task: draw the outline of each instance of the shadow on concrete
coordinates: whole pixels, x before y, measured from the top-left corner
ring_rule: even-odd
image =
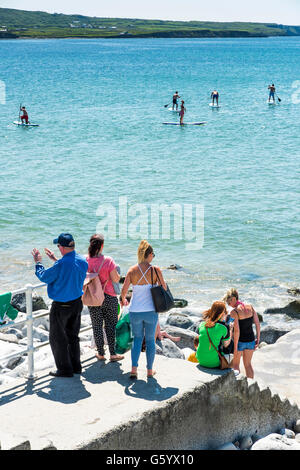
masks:
[[[137,398],[156,401],[164,401],[175,395],[179,392],[178,388],[167,387],[165,388],[161,387],[155,378],[148,378],[145,380],[134,380],[130,379],[130,372],[125,373],[121,368],[122,363],[117,362],[111,363],[110,362],[106,363],[97,361],[98,362],[92,362],[89,366],[85,364],[85,369],[82,375],[88,381],[94,384],[100,384],[106,382],[118,382],[125,390],[125,394]]]
[[[152,378],[148,378],[147,381],[141,380],[135,380],[133,383],[131,379],[128,380],[132,383],[125,387],[125,394],[132,397],[146,400],[155,401],[163,401],[167,400],[175,395],[179,392],[179,389],[174,387],[167,387],[165,388],[161,387],[156,378]]]
[[[197,366],[197,369],[201,371],[210,375],[219,376],[225,375],[233,370],[231,369],[226,369],[222,370],[217,368],[207,368],[202,366],[201,367],[199,363]]]

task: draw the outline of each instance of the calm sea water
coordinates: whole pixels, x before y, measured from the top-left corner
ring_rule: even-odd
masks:
[[[244,300],[253,302],[259,312],[270,306],[282,306],[292,299],[285,293],[288,287],[299,286],[299,194],[300,104],[293,103],[293,83],[300,78],[300,38],[271,38],[267,39],[238,39],[40,40],[0,41],[0,79],[6,86],[6,104],[1,104],[0,151],[1,176],[0,191],[0,280],[2,292],[36,281],[30,250],[51,245],[52,239],[62,231],[74,233],[80,253],[86,253],[89,236],[95,233],[99,217],[96,212],[99,205],[112,204],[117,210],[120,196],[126,196],[130,207],[137,203],[200,204],[204,206],[205,220],[203,249],[187,252],[184,240],[153,240],[157,264],[165,267],[174,263],[184,266],[182,271],[166,271],[165,275],[175,295],[189,300],[191,310],[197,313],[222,296],[229,287],[238,287]],[[120,263],[123,273],[135,262],[138,240],[107,240],[105,251]],[[165,108],[175,90],[184,98],[187,110],[186,121],[208,121],[204,127],[162,126],[163,121],[177,121],[177,117]],[[37,129],[19,129],[11,123],[18,117],[19,102],[26,105],[32,122],[41,124]],[[273,107],[267,105],[267,87],[272,81],[276,84],[281,105]],[[210,93],[215,87],[220,91],[222,107],[218,110],[209,109]],[[287,320],[277,316],[266,319],[272,324]]]

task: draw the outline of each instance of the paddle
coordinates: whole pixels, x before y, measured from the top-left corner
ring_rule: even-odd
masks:
[[[278,96],[276,92],[276,96],[278,100],[278,102],[281,102],[282,101]]]
[[[170,103],[166,105],[164,105],[165,108],[169,107],[171,103]]]
[[[19,123],[21,119],[21,108],[22,104],[21,102],[19,109]]]

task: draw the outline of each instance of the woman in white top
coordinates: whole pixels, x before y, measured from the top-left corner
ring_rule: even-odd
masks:
[[[134,338],[131,352],[132,362],[132,368],[130,377],[136,379],[137,373],[138,362],[144,337],[146,342],[147,376],[152,377],[155,373],[153,370],[153,364],[155,356],[155,334],[158,321],[158,314],[155,310],[151,294],[152,280],[154,285],[160,284],[166,290],[168,290],[161,271],[158,267],[152,268],[151,263],[155,255],[151,246],[147,241],[143,240],[140,244],[138,250],[138,264],[129,269],[125,279],[121,294],[121,305],[127,305],[126,295],[130,285],[132,284],[132,296],[129,309],[132,331]]]

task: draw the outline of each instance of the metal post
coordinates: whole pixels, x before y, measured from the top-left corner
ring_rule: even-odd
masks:
[[[34,375],[34,357],[33,334],[33,326],[32,303],[32,296],[33,286],[29,284],[26,287],[26,305],[27,327],[27,341],[28,363],[28,373],[26,378],[29,380],[34,380],[35,376]]]

